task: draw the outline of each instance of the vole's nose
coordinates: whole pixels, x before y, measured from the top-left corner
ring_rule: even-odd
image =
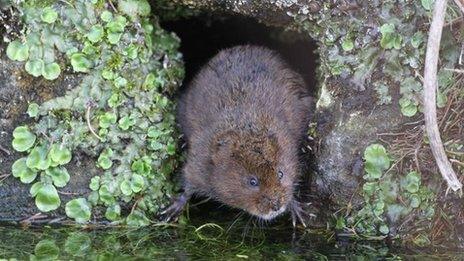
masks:
[[[276,199],[272,201],[271,204],[272,204],[271,207],[273,211],[277,211],[281,208],[281,204],[280,200]]]

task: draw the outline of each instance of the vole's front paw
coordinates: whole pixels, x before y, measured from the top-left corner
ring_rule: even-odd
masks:
[[[184,192],[183,194],[171,203],[171,205],[161,212],[160,219],[165,222],[176,221],[179,216],[182,212],[189,198]]]
[[[294,199],[294,200],[291,201],[290,206],[290,211],[292,219],[293,227],[296,227],[298,220],[305,228],[307,219],[312,215],[308,213],[304,206],[305,204],[298,201]]]

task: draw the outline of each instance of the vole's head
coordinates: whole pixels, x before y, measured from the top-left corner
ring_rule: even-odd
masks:
[[[283,142],[278,143],[277,136],[270,134],[261,135],[228,131],[217,136],[212,145],[211,154],[212,164],[211,181],[214,193],[217,199],[230,206],[242,209],[263,219],[269,220],[274,218],[285,211],[293,196],[293,189],[297,173],[297,158],[287,154],[288,148],[282,148],[287,144]]]

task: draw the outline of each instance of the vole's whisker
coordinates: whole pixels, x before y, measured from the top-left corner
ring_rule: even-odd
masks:
[[[243,216],[244,212],[240,211],[242,212],[240,212],[237,214],[236,215],[233,222],[228,228],[226,231],[226,233],[230,233],[229,232],[239,219]]]

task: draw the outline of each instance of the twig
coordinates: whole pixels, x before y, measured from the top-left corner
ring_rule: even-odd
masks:
[[[90,113],[91,107],[90,104],[87,108],[86,113],[86,117],[87,125],[91,133],[97,138],[101,141],[102,140],[101,137],[96,134],[91,125],[90,118]]]
[[[448,188],[447,192],[451,189],[454,191],[462,190],[462,184],[458,179],[448,159],[444,150],[437,123],[436,104],[437,74],[437,68],[439,49],[445,14],[446,8],[446,0],[436,0],[434,7],[433,15],[429,33],[426,53],[424,75],[424,111],[426,131],[430,142],[431,150],[442,176],[447,183]]]
[[[8,155],[6,156],[10,156],[11,154],[12,153],[1,145],[0,146],[0,151],[4,152],[4,153]]]
[[[107,1],[109,2],[109,4],[115,13],[117,13],[117,10],[114,5],[112,1],[111,0]]]
[[[464,14],[464,1],[462,0],[454,0],[455,3],[460,9]]]
[[[12,174],[2,174],[4,175],[0,175],[0,183],[1,183]]]
[[[84,193],[74,192],[67,192],[59,191],[60,190],[56,191],[60,194],[65,195],[81,195]]]
[[[460,69],[448,68],[444,68],[444,70],[453,72],[458,73],[462,73],[460,74],[464,73],[464,70]]]

